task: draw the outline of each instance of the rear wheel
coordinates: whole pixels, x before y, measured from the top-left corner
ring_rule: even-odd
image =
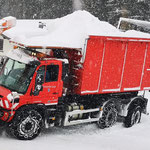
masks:
[[[15,117],[14,120],[10,123],[8,127],[10,129],[6,130],[9,131],[10,134],[15,136],[17,138],[21,140],[31,140],[37,137],[39,134],[41,130],[42,126],[42,117],[38,111],[34,110],[22,110],[24,111],[20,111]]]
[[[134,107],[134,108],[129,110],[127,117],[125,117],[125,119],[124,123],[125,127],[131,127],[135,124],[139,123],[141,119],[141,107],[139,106],[138,106]]]
[[[98,122],[99,129],[100,128],[102,129],[110,127],[116,123],[117,119],[117,111],[115,107],[115,104],[113,102],[109,102],[104,106],[102,114]]]

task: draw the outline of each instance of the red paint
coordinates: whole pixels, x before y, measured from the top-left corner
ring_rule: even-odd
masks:
[[[143,90],[146,86],[146,88],[150,87],[150,70],[147,71],[148,67],[150,69],[150,40],[148,39],[131,38],[113,37],[91,36],[90,37],[87,44],[86,55],[84,63],[84,66],[82,74],[82,80],[80,80],[81,88],[80,94],[93,94],[110,93],[119,92],[136,91]]]

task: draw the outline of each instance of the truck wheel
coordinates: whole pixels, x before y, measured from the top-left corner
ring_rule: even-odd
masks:
[[[110,102],[106,104],[103,109],[102,115],[99,120],[98,123],[99,128],[103,129],[106,128],[110,127],[116,123],[117,119],[117,111],[113,102]]]
[[[17,114],[12,122],[13,123],[10,123],[8,127],[10,129],[6,131],[10,131],[10,134],[13,135],[17,138],[21,140],[31,140],[37,137],[39,134],[41,130],[43,121],[42,118],[42,117],[38,111],[34,110],[27,110],[29,111],[25,110],[27,111],[21,111]]]
[[[125,127],[131,127],[135,124],[139,123],[141,119],[141,107],[139,106],[138,106],[134,107],[134,108],[129,110],[128,113],[128,114],[125,118],[124,123]]]

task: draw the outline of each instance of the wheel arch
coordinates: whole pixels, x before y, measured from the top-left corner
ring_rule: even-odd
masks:
[[[114,103],[112,104],[116,105],[116,100],[113,98],[108,98],[110,99],[106,100],[102,103],[101,104],[101,109],[102,109],[109,103]]]
[[[142,107],[141,108],[142,113],[145,113],[146,115],[147,111],[147,101],[149,101],[145,98],[141,96],[134,96],[136,97],[122,99],[118,98],[113,98],[109,100],[113,102],[114,102],[115,105],[118,112],[118,115],[124,117],[126,117],[128,115],[128,111],[134,109],[134,107],[138,106]]]
[[[127,110],[130,111],[128,110],[132,109],[137,106],[140,106],[142,110],[142,112],[144,112],[146,108],[147,104],[147,99],[140,96],[141,97],[136,97],[132,99],[128,106]]]
[[[32,110],[32,109],[37,111],[41,114],[42,118],[45,118],[45,114],[46,106],[43,104],[26,104],[28,105],[24,105],[17,109],[15,115],[14,114],[14,118],[16,114],[17,116],[17,113],[23,110]]]
[[[125,116],[127,116],[129,111],[133,109],[137,106],[140,106],[141,108],[142,113],[145,113],[146,115],[147,111],[146,108],[147,110],[147,101],[149,101],[145,98],[141,96],[136,96],[138,97],[131,98],[128,104],[123,104],[122,107],[122,111],[121,116],[127,117]]]

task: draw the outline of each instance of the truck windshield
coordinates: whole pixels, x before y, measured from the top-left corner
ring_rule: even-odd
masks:
[[[36,68],[28,64],[21,63],[17,61],[10,59],[8,59],[4,65],[0,74],[0,85],[12,91],[16,91],[16,92],[24,94],[27,90],[31,80],[31,78],[33,75],[35,69]]]

